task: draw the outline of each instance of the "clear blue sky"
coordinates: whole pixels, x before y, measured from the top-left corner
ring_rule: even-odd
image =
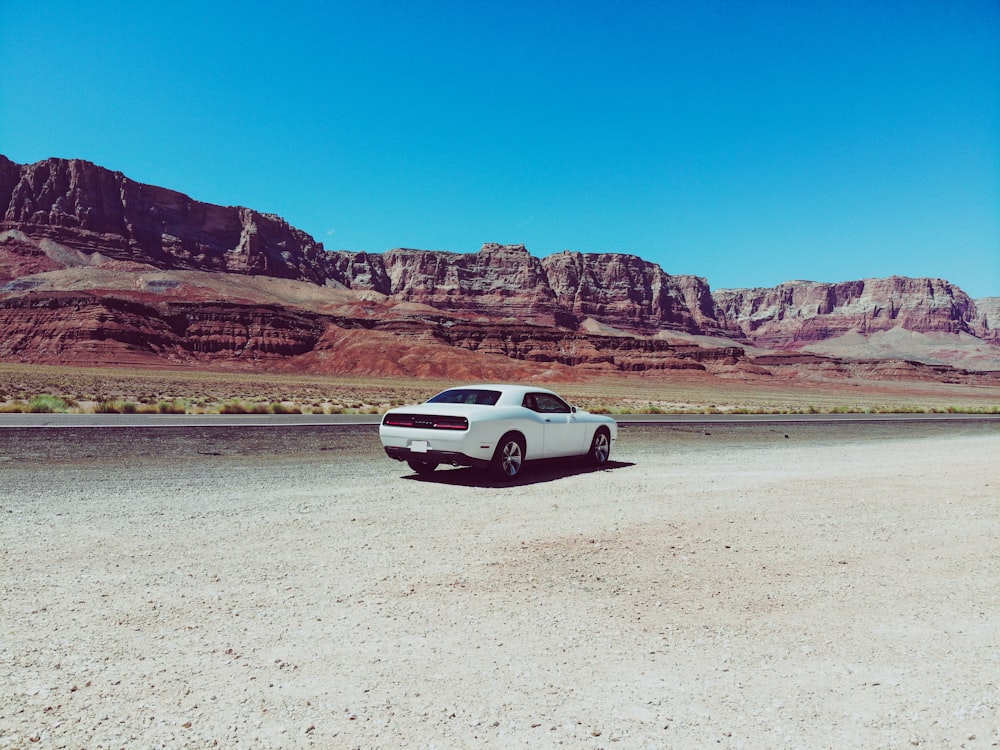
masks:
[[[798,0],[781,2],[527,2],[492,0],[444,2],[32,2],[0,0],[0,153],[22,164],[54,156],[84,159],[201,200],[277,213],[331,248],[382,252],[397,247],[471,252],[487,241],[525,244],[537,257],[564,250],[633,253],[659,263],[667,272],[703,275],[713,288],[771,286],[790,279],[834,281],[893,275],[946,277],[975,297],[1000,295],[1000,3],[995,0]]]

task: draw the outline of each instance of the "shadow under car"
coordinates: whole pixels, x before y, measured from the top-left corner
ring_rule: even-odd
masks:
[[[599,465],[591,465],[584,462],[579,458],[538,459],[526,463],[517,477],[507,480],[495,476],[487,470],[468,467],[448,468],[441,468],[429,473],[419,474],[415,473],[402,476],[406,480],[467,487],[516,487],[554,481],[568,477],[626,468],[635,463],[611,460]]]

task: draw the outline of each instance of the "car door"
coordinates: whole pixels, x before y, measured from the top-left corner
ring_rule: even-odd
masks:
[[[542,419],[543,435],[543,457],[548,458],[583,454],[584,449],[583,443],[584,433],[583,426],[577,423],[572,408],[565,402],[553,394],[536,392],[529,394],[525,401],[525,405],[538,413]]]

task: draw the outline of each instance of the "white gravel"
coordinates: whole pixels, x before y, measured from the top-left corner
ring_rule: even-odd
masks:
[[[221,437],[218,431],[0,431],[0,748],[436,748],[485,747],[686,748],[982,748],[1000,745],[1000,460],[1000,430],[839,435],[783,427],[749,439],[706,435],[707,429],[623,428],[611,468],[588,473],[571,464],[538,467],[517,486],[494,486],[469,470],[443,470],[426,482],[381,455],[372,429],[256,431]]]

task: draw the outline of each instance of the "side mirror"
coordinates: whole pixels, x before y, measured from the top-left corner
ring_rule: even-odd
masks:
[[[573,406],[571,406],[571,413],[575,414],[577,411],[577,407]]]

